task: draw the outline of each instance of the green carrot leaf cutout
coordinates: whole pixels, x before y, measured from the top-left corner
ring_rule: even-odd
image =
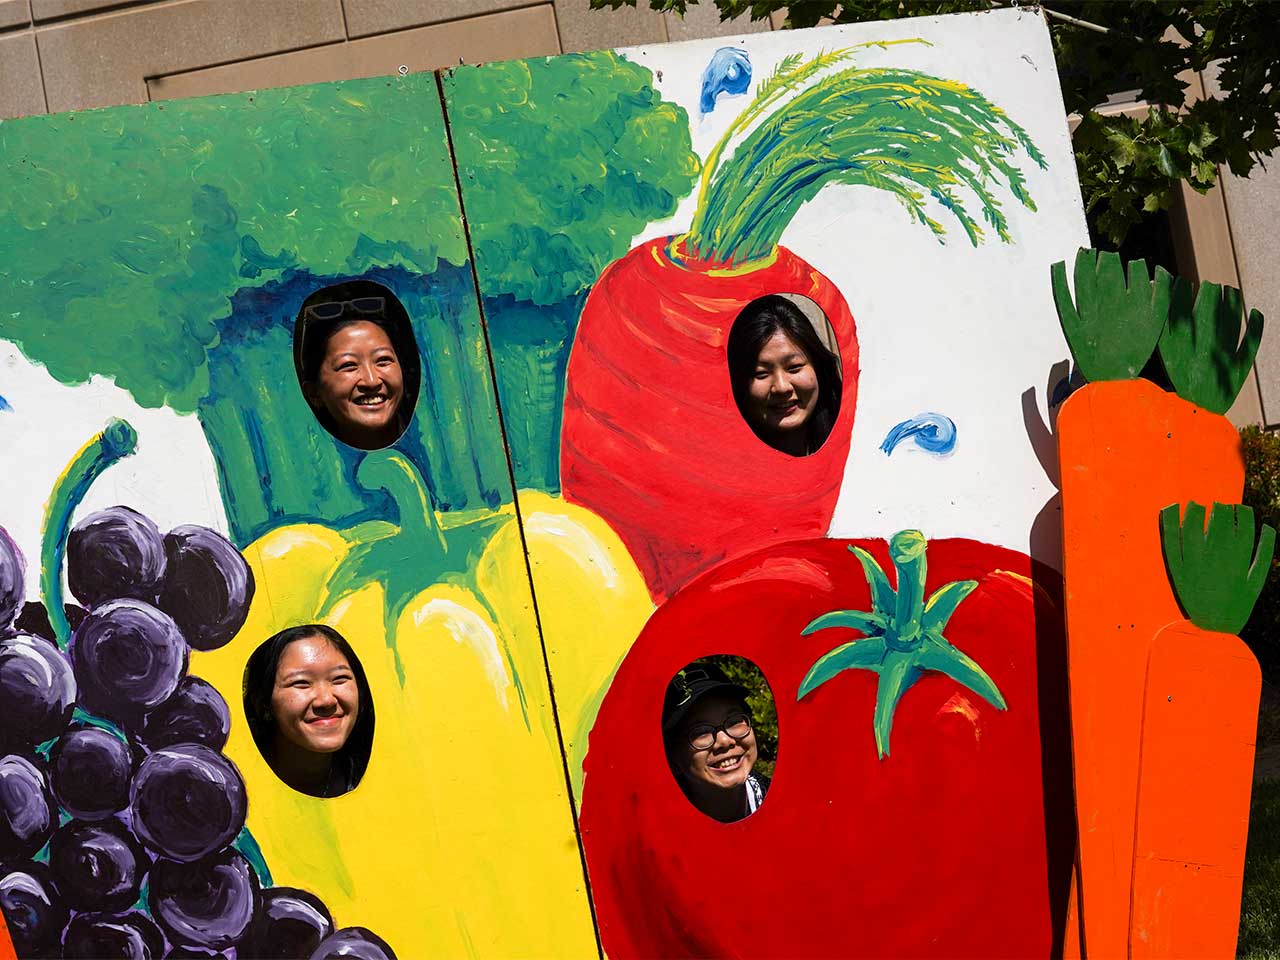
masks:
[[[1051,268],[1052,290],[1061,325],[1078,369],[1089,382],[1136,379],[1156,349],[1169,314],[1174,280],[1163,268],[1157,267],[1154,279],[1148,279],[1145,261],[1131,261],[1123,268],[1118,254],[1082,248],[1077,253],[1074,266],[1075,301],[1067,285],[1065,261],[1054,263]]]
[[[802,630],[802,636],[837,627],[859,630],[866,636],[831,649],[813,664],[799,685],[798,700],[845,670],[866,669],[879,675],[873,724],[879,759],[888,757],[894,713],[903,695],[927,670],[943,673],[1002,711],[1008,707],[998,687],[978,664],[950,643],[943,634],[948,621],[965,598],[977,587],[977,581],[953,581],[936,590],[925,602],[924,593],[927,541],[918,530],[903,530],[890,540],[890,555],[897,573],[897,589],[892,588],[884,571],[867,551],[854,545],[849,548],[861,564],[872,592],[872,611],[834,610],[815,618]]]
[[[1215,413],[1225,414],[1234,402],[1251,368],[1261,340],[1264,318],[1256,308],[1250,311],[1241,336],[1244,307],[1240,290],[1208,282],[1201,283],[1193,301],[1191,285],[1180,279],[1176,285],[1166,328],[1159,342],[1159,352],[1171,382],[1180,397]]]
[[[1171,581],[1180,604],[1190,620],[1202,629],[1237,635],[1248,620],[1269,572],[1277,534],[1270,525],[1263,524],[1256,551],[1254,547],[1255,520],[1253,510],[1246,506],[1214,503],[1206,530],[1205,507],[1193,501],[1187,504],[1184,520],[1179,520],[1179,504],[1172,504],[1161,511],[1160,519],[1164,554]]]

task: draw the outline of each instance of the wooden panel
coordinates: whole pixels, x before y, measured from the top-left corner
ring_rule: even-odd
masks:
[[[403,0],[342,0],[349,37],[353,39],[371,35],[399,31],[409,28],[468,18],[527,5],[530,0],[416,0],[410,3]]]
[[[0,36],[0,118],[13,118],[44,113],[46,108],[34,35],[29,32]]]
[[[188,0],[130,8],[102,16],[58,24],[40,31],[40,49],[50,110],[54,112],[143,101],[147,100],[146,78],[341,40],[345,37],[338,0],[275,0],[267,5],[252,0]]]
[[[553,55],[559,51],[552,6],[544,5],[452,22],[173,75],[147,80],[150,99],[158,100],[394,74],[402,64],[417,73],[457,63],[459,56],[472,63],[526,56]]]
[[[1131,957],[1232,957],[1236,953],[1261,677],[1256,657],[1238,637],[1199,629],[1187,621],[1164,627],[1153,640],[1147,672],[1134,851],[1134,874],[1129,947]]]
[[[27,0],[0,0],[0,30],[27,25],[31,22],[30,11]]]

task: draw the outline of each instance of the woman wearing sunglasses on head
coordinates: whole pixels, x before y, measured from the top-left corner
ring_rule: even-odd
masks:
[[[409,319],[394,294],[377,283],[357,280],[331,286],[310,295],[301,308],[295,335],[295,355],[304,396],[322,425],[341,441],[363,450],[379,449],[395,443],[403,433],[411,413],[411,403],[406,403],[407,386],[416,388],[416,369],[408,376],[401,360],[408,359],[403,342]]]
[[[715,665],[696,661],[678,673],[669,684],[664,701],[662,727],[668,763],[687,798],[701,812],[721,822],[732,822],[753,814],[763,802],[769,781],[751,772],[759,754],[746,701],[748,690],[734,683]]]

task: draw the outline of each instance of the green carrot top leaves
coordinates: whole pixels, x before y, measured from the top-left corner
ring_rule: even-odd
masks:
[[[873,724],[879,758],[888,756],[894,714],[899,700],[926,670],[944,673],[1000,710],[1007,709],[1003,694],[982,668],[947,640],[942,631],[963,600],[977,587],[977,581],[954,581],[943,586],[924,601],[927,541],[919,531],[903,530],[890,539],[890,554],[898,577],[896,590],[872,555],[856,545],[849,548],[862,566],[872,593],[872,611],[836,610],[819,616],[806,625],[801,635],[836,627],[855,629],[864,634],[864,638],[841,644],[817,659],[802,680],[796,698],[800,699],[845,670],[865,669],[878,675]]]
[[[1173,278],[1159,266],[1151,278],[1141,260],[1122,265],[1117,253],[1080,249],[1074,263],[1074,299],[1067,283],[1065,261],[1051,265],[1052,292],[1060,321],[1078,370],[1089,381],[1137,379],[1157,349],[1174,390],[1181,398],[1217,414],[1225,414],[1235,400],[1251,368],[1260,343],[1264,321],[1261,312],[1252,309],[1242,330],[1244,307],[1239,289],[1206,282],[1196,290],[1187,280]]]
[[[1181,606],[1195,625],[1204,629],[1237,635],[1247,622],[1266,579],[1274,552],[1276,531],[1264,523],[1254,552],[1255,523],[1253,510],[1246,506],[1215,503],[1205,524],[1206,507],[1194,502],[1189,502],[1181,522],[1179,504],[1172,504],[1161,511],[1160,520],[1164,553],[1172,584]]]
[[[1207,282],[1201,284],[1193,302],[1191,285],[1180,279],[1175,288],[1166,329],[1159,343],[1159,352],[1170,380],[1179,396],[1215,413],[1225,414],[1234,402],[1249,373],[1260,343],[1264,322],[1263,315],[1256,309],[1250,311],[1241,336],[1244,307],[1240,290]]]
[[[1131,261],[1123,268],[1118,254],[1081,248],[1077,254],[1074,267],[1075,301],[1067,285],[1065,263],[1060,261],[1051,266],[1051,277],[1054,300],[1063,330],[1078,369],[1088,381],[1136,379],[1154,352],[1168,317],[1173,287],[1172,277],[1162,268],[1157,267],[1154,279],[1148,278],[1144,261]]]
[[[1009,158],[1020,150],[1042,169],[1047,163],[1024,129],[978,92],[961,83],[906,69],[849,67],[809,83],[817,75],[852,56],[855,46],[802,61],[798,55],[788,56],[758,87],[755,97],[711,151],[704,165],[697,209],[686,242],[697,258],[715,263],[740,264],[768,256],[800,207],[830,183],[870,186],[893,194],[917,221],[941,237],[945,226],[930,216],[926,201],[930,199],[957,220],[974,246],[985,237],[984,225],[1009,242],[1008,223],[992,185],[1003,185],[1023,207],[1036,210],[1022,174]],[[982,214],[974,216],[965,204],[969,196],[978,198]],[[926,42],[910,39],[864,44],[860,47]],[[721,162],[727,147],[741,136],[730,157]]]

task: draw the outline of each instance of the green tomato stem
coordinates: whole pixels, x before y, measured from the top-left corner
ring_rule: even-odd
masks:
[[[59,647],[66,650],[72,630],[65,614],[62,571],[67,539],[73,515],[91,485],[111,465],[136,452],[137,432],[127,421],[112,419],[103,430],[81,448],[56,481],[46,504],[42,531],[40,588],[42,601]]]
[[[890,647],[901,650],[911,650],[920,644],[920,625],[923,612],[927,543],[922,533],[914,530],[904,530],[894,535],[890,542],[890,554],[897,572],[897,581],[895,615],[889,630],[894,635],[885,637]]]

